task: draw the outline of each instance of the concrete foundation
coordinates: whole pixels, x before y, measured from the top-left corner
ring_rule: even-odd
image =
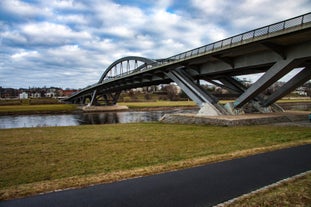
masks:
[[[114,111],[126,110],[129,108],[126,106],[122,106],[114,105],[112,106],[86,106],[82,107],[82,110],[85,112],[97,112]]]
[[[285,112],[278,113],[256,114],[248,114],[233,116],[234,115],[216,116],[208,116],[193,114],[166,114],[159,120],[164,123],[170,123],[191,124],[209,125],[224,126],[231,126],[254,125],[262,125],[267,124],[282,123],[302,121],[309,121],[308,116],[311,112],[290,112]],[[311,127],[311,122],[310,125]]]

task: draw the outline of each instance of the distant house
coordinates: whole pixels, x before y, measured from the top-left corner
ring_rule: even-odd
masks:
[[[56,93],[54,92],[47,92],[46,94],[45,92],[45,97],[47,97],[51,98],[56,97]]]
[[[24,92],[23,92],[19,94],[19,98],[22,99],[28,99],[28,93]]]
[[[41,98],[41,93],[37,92],[33,93],[31,95],[32,98]]]
[[[68,97],[77,92],[79,91],[77,90],[64,90],[63,89],[62,94],[64,97]]]
[[[307,96],[307,89],[304,87],[300,87],[298,88],[294,91],[292,92],[295,93],[301,96]]]

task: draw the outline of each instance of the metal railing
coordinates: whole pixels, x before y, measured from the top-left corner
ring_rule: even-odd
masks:
[[[260,37],[267,36],[276,32],[282,31],[311,22],[311,12],[306,14],[289,19],[276,23],[266,26],[253,30],[234,36],[213,43],[197,48],[181,53],[159,61],[156,66],[160,64],[165,64],[174,62],[200,55],[224,48],[225,47],[230,47],[236,44],[240,44],[247,40],[251,40]]]

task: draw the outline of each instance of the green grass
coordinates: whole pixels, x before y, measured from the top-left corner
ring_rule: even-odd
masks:
[[[306,175],[283,183],[278,186],[272,187],[256,193],[237,200],[231,204],[225,205],[225,207],[270,207],[274,206],[287,207],[285,206],[307,207],[311,205],[311,172]]]
[[[139,108],[166,107],[189,107],[198,106],[192,101],[152,101],[150,102],[121,102],[117,104],[122,105],[124,105],[129,107],[130,108],[134,109]],[[285,99],[282,99],[277,102],[278,103],[289,103],[304,102],[308,103],[311,102],[311,100],[290,99],[289,100]],[[229,102],[233,102],[233,100],[221,100],[220,102],[221,104],[225,104]]]
[[[227,127],[204,126],[152,123],[146,124],[134,124],[100,125],[69,127],[58,127],[11,129],[0,129],[0,198],[14,197],[53,189],[84,185],[140,175],[147,174],[191,166],[221,159],[229,159],[242,155],[237,152],[246,151],[242,156],[263,151],[270,150],[275,146],[287,146],[299,143],[311,143],[311,128],[266,126]],[[125,175],[117,174],[120,172],[139,169],[145,169],[138,173],[133,171]],[[96,179],[107,175],[112,178]],[[39,183],[43,183],[39,189]]]
[[[197,105],[192,101],[155,101],[153,102],[124,102],[118,103],[118,105],[122,105],[127,106],[130,108],[134,109],[139,108],[144,108],[161,107],[192,107]]]
[[[22,105],[0,105],[0,115],[11,114],[18,114],[47,113],[66,112],[70,112],[76,110],[77,105],[65,104],[39,104],[39,100],[35,103],[39,105],[30,105],[26,104]],[[150,102],[121,102],[117,104],[123,106],[127,106],[131,109],[138,109],[155,108],[159,108],[182,107],[196,107],[197,105],[192,101],[154,101]],[[310,102],[310,100],[280,100],[280,102]],[[225,100],[224,101],[220,101],[221,105],[231,101]]]
[[[44,113],[63,112],[70,112],[76,110],[76,105],[68,104],[44,104],[42,105],[16,105],[0,106],[0,115],[3,114],[21,114],[40,113]]]

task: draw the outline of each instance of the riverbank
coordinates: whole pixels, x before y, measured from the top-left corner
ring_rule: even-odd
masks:
[[[43,114],[64,114],[73,113],[77,111],[78,110],[76,105],[70,104],[44,104],[40,105],[16,105],[0,106],[0,115],[24,115]]]
[[[0,137],[1,168],[0,175],[0,199],[6,199],[13,198],[66,188],[76,188],[98,183],[111,182],[124,179],[191,167],[214,162],[231,159],[283,148],[311,143],[311,128],[298,127],[264,126],[251,126],[225,127],[190,125],[153,123],[144,124],[131,124],[90,125],[71,127],[53,127],[10,129],[1,130]]]
[[[43,114],[66,114],[70,113],[83,112],[78,105],[68,104],[51,104],[31,105],[27,105],[10,105],[0,106],[0,115],[20,115]],[[197,105],[192,101],[156,101],[152,102],[122,102],[117,104],[121,110],[140,111],[152,111],[161,110],[161,111],[178,109],[183,110],[195,109],[199,109]],[[277,103],[286,110],[298,110],[311,111],[311,100],[281,100]],[[86,112],[93,111],[115,111],[115,109],[101,107],[97,110],[85,110]],[[224,104],[230,101],[220,101],[221,104]]]
[[[167,110],[182,109],[180,110],[194,109],[198,108],[194,102],[190,101],[178,101],[174,102],[166,101],[158,101],[156,102],[134,102],[118,103],[118,107],[110,106],[106,106],[108,107],[103,106],[95,107],[91,106],[90,108],[86,107],[81,107],[77,105],[71,104],[53,104],[31,105],[10,105],[0,106],[0,115],[25,115],[48,114],[68,114],[72,113],[83,112],[82,108],[85,108],[84,112],[91,112],[114,111],[118,110],[123,111],[129,110],[130,111],[146,111]]]

